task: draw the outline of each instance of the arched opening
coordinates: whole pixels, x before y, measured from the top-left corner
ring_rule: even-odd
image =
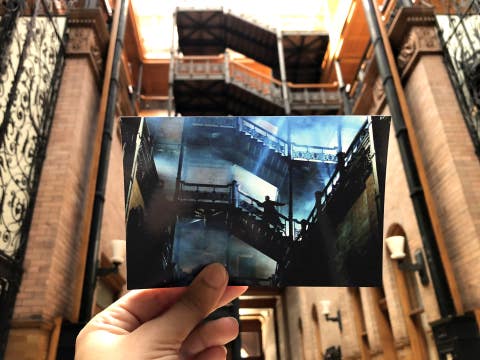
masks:
[[[348,290],[352,306],[358,343],[360,348],[361,358],[362,360],[366,360],[370,359],[370,347],[366,325],[361,295],[359,287],[349,287]]]
[[[422,323],[421,315],[424,311],[424,309],[415,273],[410,271],[402,271],[396,263],[392,267],[404,319],[413,357],[417,359],[428,359],[427,342],[426,337]],[[405,237],[405,246],[404,250],[406,257],[401,261],[406,261],[411,262],[411,258],[408,243],[408,238],[406,232],[400,224],[394,223],[388,228],[387,237],[399,235]],[[393,262],[398,262],[392,259]]]

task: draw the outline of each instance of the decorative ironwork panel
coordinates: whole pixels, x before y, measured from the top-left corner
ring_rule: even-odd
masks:
[[[47,8],[41,11],[47,16],[37,16],[41,4],[38,0],[32,16],[8,15],[16,21],[1,21],[3,32],[0,47],[2,51],[0,78],[0,315],[0,358],[4,352],[8,333],[8,328],[21,278],[23,260],[33,206],[50,127],[54,112],[64,59],[64,37],[66,22],[66,17],[51,17]],[[21,6],[16,11],[21,12]]]
[[[477,154],[480,156],[480,0],[470,0],[457,5],[454,1],[455,6],[447,7],[450,13],[446,15],[438,15],[437,20],[440,30],[443,48],[448,71],[453,84],[469,131],[475,146]]]

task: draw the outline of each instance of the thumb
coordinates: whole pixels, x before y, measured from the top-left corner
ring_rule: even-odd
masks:
[[[228,275],[223,265],[217,263],[209,265],[201,271],[180,299],[167,311],[158,317],[141,326],[149,329],[153,333],[160,339],[166,342],[181,344],[193,329],[214,310],[225,291],[228,281]]]

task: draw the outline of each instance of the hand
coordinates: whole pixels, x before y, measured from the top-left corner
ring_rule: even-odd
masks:
[[[201,322],[214,310],[226,304],[246,291],[248,287],[227,287],[228,275],[222,264],[212,264],[203,269],[188,288],[151,289],[131,291],[90,320],[77,337],[75,360],[130,359],[193,359],[197,360],[212,359],[226,359],[226,349],[224,345],[236,338],[239,331],[238,322],[233,318],[222,318],[206,322]]]

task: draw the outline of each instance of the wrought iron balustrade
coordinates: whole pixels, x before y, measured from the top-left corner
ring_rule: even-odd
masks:
[[[174,76],[175,80],[185,81],[192,80],[221,80],[232,84],[281,108],[283,108],[284,104],[282,92],[282,83],[271,76],[266,75],[240,63],[221,56],[183,56],[185,57],[174,57]],[[287,83],[288,98],[293,110],[306,110],[317,109],[334,110],[338,109],[341,103],[341,98],[337,84],[297,84]]]
[[[446,66],[458,100],[466,124],[478,156],[480,157],[480,0],[469,0],[460,2],[441,2],[445,15],[436,15],[438,28],[443,49]]]
[[[236,118],[232,117],[193,117],[190,121],[190,126],[195,127],[208,127],[229,128],[234,129],[237,127],[237,123]]]
[[[22,275],[22,267],[39,179],[47,144],[64,63],[66,18],[53,16],[42,1],[29,2],[19,1],[0,2],[1,13],[0,31],[0,213],[0,358],[3,357],[8,336],[9,325]],[[45,13],[49,16],[37,16]]]
[[[337,154],[338,150],[336,147],[332,148],[316,146],[304,145],[292,143],[292,150],[291,155],[293,160],[303,160],[319,162],[330,163],[337,164]]]
[[[288,142],[278,137],[262,127],[244,118],[238,118],[238,130],[244,133],[249,135],[253,138],[261,142],[273,150],[280,154],[284,156],[288,156]]]
[[[367,122],[358,133],[352,142],[349,148],[345,154],[345,157],[343,166],[338,166],[325,186],[322,190],[316,193],[316,203],[307,219],[307,230],[310,224],[317,222],[319,212],[324,210],[328,202],[335,194],[339,181],[343,180],[341,177],[341,172],[345,169],[349,167],[354,159],[357,158],[360,153],[368,151],[370,144],[370,139],[368,129],[369,124]]]
[[[290,82],[288,86],[289,100],[293,109],[300,110],[307,110],[313,108],[322,107],[326,109],[331,109],[333,110],[338,109],[341,99],[337,84],[292,84]]]
[[[179,181],[179,185],[178,200],[181,201],[203,202],[227,204],[232,204],[233,191],[232,193],[233,184],[232,183],[225,185],[209,184],[195,183],[191,183],[183,181]]]
[[[215,79],[220,80],[225,80],[225,66],[222,57],[206,57],[179,57],[175,58],[175,78],[179,80],[187,80],[191,79],[202,80],[211,80]]]
[[[230,81],[240,87],[276,104],[281,107],[283,104],[283,100],[281,86],[281,82],[271,77],[265,75],[239,63],[230,62],[229,67],[230,75]]]

